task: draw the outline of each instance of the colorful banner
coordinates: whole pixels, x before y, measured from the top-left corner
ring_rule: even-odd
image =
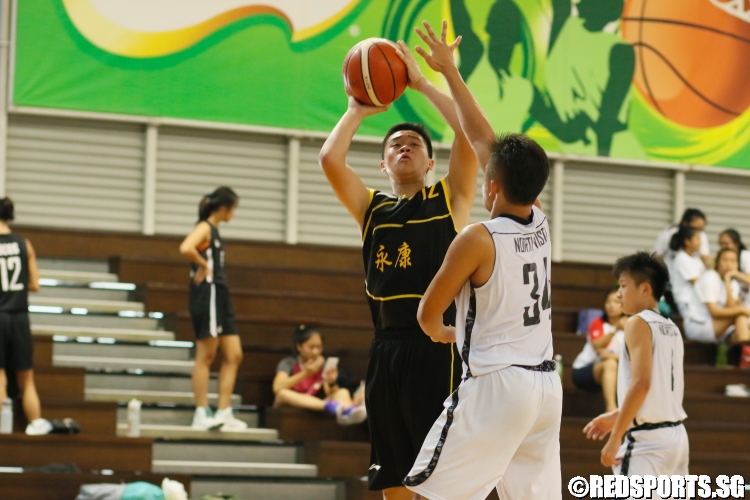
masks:
[[[43,0],[36,2],[18,1],[13,96],[15,105],[207,120],[329,132],[346,108],[340,67],[347,52],[358,41],[373,36],[406,40],[411,47],[421,42],[412,30],[425,18],[437,27],[442,19],[448,19],[451,38],[462,34],[458,67],[498,132],[523,131],[538,140],[548,151],[750,168],[750,4],[743,0],[158,0]],[[409,90],[387,113],[368,119],[359,132],[378,136],[397,120],[424,122],[438,139],[449,140],[450,130],[422,96]],[[423,67],[430,80],[444,87],[442,78]]]

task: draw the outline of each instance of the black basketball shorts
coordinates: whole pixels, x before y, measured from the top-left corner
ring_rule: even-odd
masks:
[[[403,486],[402,482],[411,469],[426,437],[436,419],[441,415],[445,401],[458,386],[461,376],[461,360],[454,344],[435,343],[419,329],[408,333],[390,334],[378,332],[371,346],[366,385],[366,401],[371,441],[371,458],[369,472],[369,489],[374,490]]]
[[[191,284],[189,302],[189,309],[191,316],[195,335],[197,340],[224,335],[237,334],[236,324],[228,288],[224,286],[204,281],[199,285]]]
[[[28,315],[29,314],[25,311],[11,313],[5,312],[0,312],[0,369],[18,371],[23,371],[33,369],[33,344]]]

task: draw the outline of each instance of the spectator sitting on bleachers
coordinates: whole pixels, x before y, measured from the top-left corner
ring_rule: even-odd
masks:
[[[750,252],[743,243],[740,235],[738,231],[729,227],[719,234],[719,244],[721,249],[729,248],[735,251],[739,256],[739,272],[735,275],[735,279],[739,282],[741,291],[740,295],[745,305],[750,306]]]
[[[704,308],[695,291],[694,285],[706,270],[704,263],[696,254],[701,245],[700,230],[689,226],[681,226],[673,236],[670,242],[670,248],[674,253],[674,258],[667,265],[669,270],[671,290],[675,302],[684,321],[691,318],[701,322],[706,320],[703,314]]]
[[[612,291],[608,295],[604,305],[605,312],[603,317],[595,319],[589,326],[586,344],[573,363],[572,379],[575,385],[580,388],[593,391],[602,390],[607,412],[617,410],[616,395],[617,374],[620,345],[624,338],[623,326],[626,319],[622,312],[621,304],[616,291]]]
[[[364,405],[354,404],[348,389],[339,387],[339,374],[337,365],[327,367],[324,372],[325,359],[322,355],[323,346],[321,335],[316,328],[308,326],[300,326],[293,335],[294,355],[285,358],[279,362],[273,384],[275,398],[274,407],[286,405],[317,411],[325,411],[336,416],[337,422],[342,425],[358,424],[366,419],[367,414]]]
[[[710,267],[710,263],[711,258],[708,238],[704,231],[707,224],[707,220],[705,215],[701,210],[694,208],[687,208],[683,214],[680,223],[664,229],[658,235],[653,249],[657,257],[661,258],[669,267],[675,256],[675,252],[670,247],[671,239],[680,227],[691,227],[697,229],[700,234],[700,246],[693,252],[703,260],[705,266]]]
[[[727,247],[719,251],[716,261],[716,270],[710,270],[704,273],[695,284],[695,291],[700,303],[684,321],[685,336],[691,340],[707,343],[713,343],[722,341],[728,337],[732,343],[736,343],[750,341],[750,326],[747,321],[750,316],[750,308],[740,303],[740,285],[734,278],[738,275],[738,259],[737,252]]]

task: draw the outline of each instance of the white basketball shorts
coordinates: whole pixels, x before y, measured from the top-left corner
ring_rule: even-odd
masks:
[[[484,500],[495,486],[501,498],[547,500],[561,499],[561,478],[559,438],[562,408],[562,385],[557,372],[532,371],[519,367],[511,366],[491,373],[466,379],[446,401],[444,410],[429,432],[413,467],[403,483],[411,490],[431,500]]]
[[[615,458],[622,460],[620,464],[613,467],[614,474],[631,476],[636,475],[642,476],[647,475],[687,475],[689,462],[689,443],[687,433],[683,424],[678,426],[647,430],[635,431],[627,435]]]

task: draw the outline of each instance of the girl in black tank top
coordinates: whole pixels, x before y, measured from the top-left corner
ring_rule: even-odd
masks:
[[[51,423],[41,417],[41,406],[34,382],[33,365],[33,344],[28,316],[28,291],[39,291],[39,276],[34,248],[28,240],[21,236],[12,233],[8,223],[14,219],[14,204],[8,197],[0,199],[0,402],[7,397],[7,379],[6,370],[15,371],[18,388],[21,393],[27,424],[26,433],[32,435],[48,434],[52,429]]]
[[[224,266],[224,251],[218,230],[218,224],[231,221],[238,203],[238,196],[229,187],[219,187],[212,193],[204,196],[199,205],[199,220],[192,232],[185,238],[180,247],[180,252],[191,262],[189,307],[196,337],[196,352],[192,380],[196,409],[192,427],[206,430],[221,427],[225,430],[238,430],[246,428],[246,424],[233,417],[230,402],[238,368],[242,360],[242,346],[235,325]],[[214,416],[208,403],[208,389],[210,368],[220,345],[224,355],[220,373],[218,410]]]

